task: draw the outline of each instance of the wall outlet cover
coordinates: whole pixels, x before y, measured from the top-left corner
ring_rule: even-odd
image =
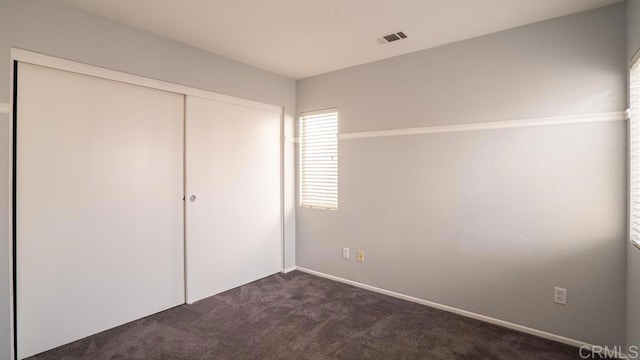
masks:
[[[344,247],[342,251],[342,258],[345,259],[349,259],[350,257],[350,253],[349,248],[345,247]]]
[[[567,292],[566,288],[554,287],[554,303],[563,304],[561,305],[566,305],[567,299]]]

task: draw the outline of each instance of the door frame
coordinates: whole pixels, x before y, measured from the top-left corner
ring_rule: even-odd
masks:
[[[196,88],[118,71],[55,57],[23,49],[12,47],[10,53],[10,85],[8,113],[9,117],[9,159],[9,206],[8,217],[9,261],[9,288],[10,306],[9,313],[11,321],[10,332],[10,350],[12,359],[17,359],[17,322],[15,309],[17,296],[16,291],[16,247],[17,235],[14,230],[15,226],[16,195],[15,191],[16,181],[16,130],[17,118],[16,107],[17,85],[18,77],[16,73],[18,62],[27,63],[51,68],[120,82],[185,95],[194,96],[211,100],[253,108],[275,113],[280,115],[280,253],[281,271],[284,271],[284,230],[285,208],[284,200],[285,192],[284,183],[285,171],[284,146],[285,138],[284,107],[254,101]],[[187,265],[186,250],[184,263],[185,269],[185,298],[186,300],[187,274]],[[183,235],[183,240],[185,248],[187,239]],[[183,222],[183,234],[187,230]],[[185,215],[185,207],[183,203],[183,218]],[[183,170],[183,177],[187,174]],[[183,147],[183,157],[185,156]]]

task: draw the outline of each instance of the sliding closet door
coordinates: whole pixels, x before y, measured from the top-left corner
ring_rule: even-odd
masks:
[[[281,184],[281,114],[238,105],[186,96],[186,180],[187,184],[186,221],[187,276],[187,301],[190,303],[281,271],[282,267]]]
[[[17,272],[17,350],[20,359],[180,304],[184,302],[183,199],[183,122],[184,96],[176,94],[33,65],[20,63],[18,71],[17,117],[16,218]]]

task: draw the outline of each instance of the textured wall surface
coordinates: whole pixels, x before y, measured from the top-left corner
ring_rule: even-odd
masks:
[[[621,345],[625,337],[625,315],[626,123],[616,122],[339,140],[339,210],[297,209],[297,265],[594,344]],[[625,4],[618,4],[297,81],[297,109],[301,112],[338,106],[340,114],[340,133],[622,111],[626,103]],[[366,263],[340,259],[342,246],[366,251]],[[554,285],[568,289],[568,303],[564,306],[552,302]]]

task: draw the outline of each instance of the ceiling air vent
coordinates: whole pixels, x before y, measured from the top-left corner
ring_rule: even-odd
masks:
[[[387,44],[393,42],[409,38],[405,31],[400,31],[398,32],[393,33],[386,35],[384,35],[378,38],[377,39],[378,43],[381,45]]]

